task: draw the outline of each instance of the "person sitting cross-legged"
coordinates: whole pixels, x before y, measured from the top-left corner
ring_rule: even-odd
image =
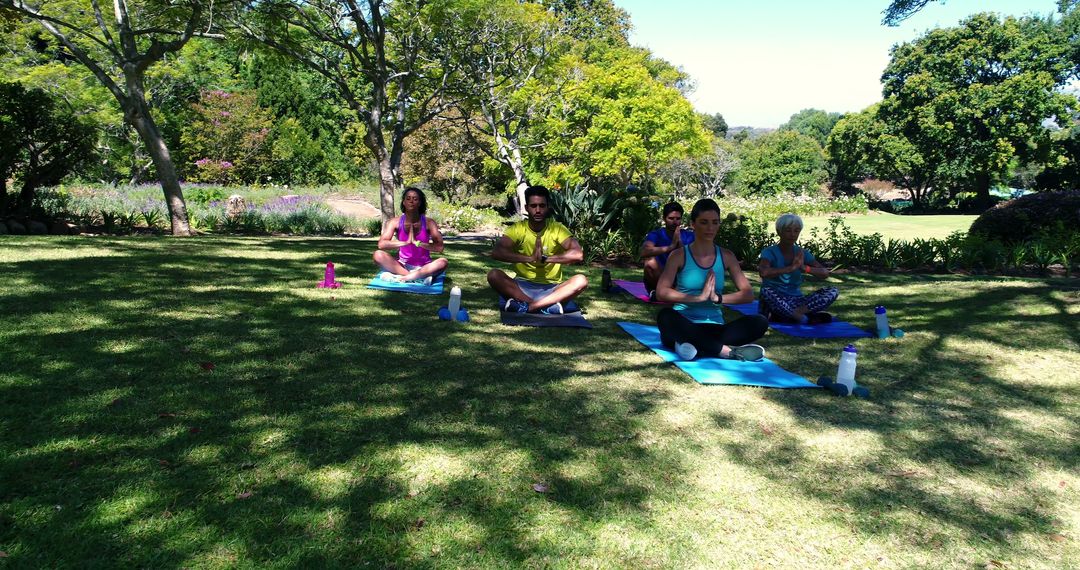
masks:
[[[429,285],[433,277],[446,270],[448,263],[445,258],[431,259],[430,252],[442,252],[445,246],[436,222],[426,217],[426,197],[420,189],[410,187],[404,190],[401,200],[401,210],[403,214],[397,219],[391,219],[386,223],[373,256],[374,262],[383,270],[379,277],[385,280],[397,282],[419,282]],[[396,259],[385,250],[398,249],[398,255]]]
[[[712,199],[702,199],[695,204],[691,212],[691,224],[696,236],[693,243],[671,253],[657,286],[657,296],[660,301],[674,303],[673,307],[664,307],[656,316],[662,344],[687,361],[699,356],[755,361],[764,359],[764,348],[751,342],[763,337],[768,328],[768,322],[762,315],[743,315],[729,323],[725,322],[721,307],[723,303],[740,304],[753,300],[752,288],[733,252],[714,243],[720,225],[720,209]],[[733,293],[723,294],[725,272],[729,273],[737,290]]]
[[[694,239],[694,235],[692,231],[682,228],[683,208],[678,202],[671,202],[664,206],[662,212],[663,226],[655,229],[647,234],[644,242],[640,249],[640,256],[644,261],[644,282],[645,288],[649,293],[650,300],[656,301],[655,290],[670,253],[692,243]]]
[[[805,274],[826,279],[831,272],[817,261],[811,252],[796,244],[803,227],[802,219],[794,214],[784,214],[777,219],[775,226],[779,239],[779,243],[761,251],[758,269],[762,282],[759,304],[759,312],[772,321],[817,324],[831,322],[833,316],[823,311],[837,300],[839,293],[836,287],[823,287],[808,295],[804,295],[800,288]]]
[[[578,295],[587,287],[588,281],[584,275],[576,274],[563,282],[562,265],[580,263],[585,257],[580,245],[563,224],[549,218],[550,193],[544,186],[530,186],[525,192],[527,218],[510,226],[497,242],[492,253],[494,259],[514,264],[516,277],[512,278],[500,269],[493,269],[487,274],[488,283],[506,300],[501,310],[516,312],[540,312],[548,314],[560,314],[566,311],[563,305]]]

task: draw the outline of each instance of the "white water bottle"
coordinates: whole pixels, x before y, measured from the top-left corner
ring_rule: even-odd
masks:
[[[878,338],[886,338],[890,336],[890,329],[885,307],[880,305],[875,308],[875,315],[877,334]]]
[[[455,286],[451,289],[448,307],[451,320],[456,322],[458,319],[458,314],[461,303],[461,291],[459,287]]]
[[[856,384],[854,379],[855,375],[857,351],[856,346],[848,344],[842,351],[840,360],[836,376],[836,383],[846,386],[848,395],[850,395],[854,389]]]

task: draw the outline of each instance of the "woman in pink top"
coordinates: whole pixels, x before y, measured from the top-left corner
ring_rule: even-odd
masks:
[[[448,260],[441,258],[432,260],[430,252],[442,252],[445,246],[437,225],[433,220],[426,218],[426,198],[422,191],[409,186],[402,194],[401,205],[402,216],[387,222],[378,242],[378,249],[373,255],[374,262],[384,270],[379,276],[385,280],[401,282],[421,281],[430,284],[431,277],[445,271]],[[385,250],[398,249],[397,260]]]

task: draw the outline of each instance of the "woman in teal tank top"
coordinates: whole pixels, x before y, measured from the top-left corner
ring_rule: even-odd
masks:
[[[714,244],[720,222],[720,209],[712,199],[702,199],[695,204],[691,212],[691,223],[696,236],[693,243],[671,253],[657,286],[657,300],[674,303],[674,307],[663,308],[656,318],[663,346],[675,350],[683,359],[692,359],[696,356],[734,358],[745,360],[759,360],[765,356],[762,347],[750,343],[762,337],[768,328],[768,322],[762,315],[746,315],[726,324],[720,307],[725,303],[738,304],[753,301],[752,288],[733,253]],[[731,276],[737,291],[724,295],[724,270]]]

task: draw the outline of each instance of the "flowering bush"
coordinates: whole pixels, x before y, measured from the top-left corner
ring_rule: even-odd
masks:
[[[233,93],[218,90],[202,91],[199,102],[192,105],[193,119],[181,132],[182,147],[188,152],[191,166],[185,172],[187,180],[198,182],[231,183],[236,182],[257,182],[270,171],[272,159],[269,141],[270,128],[273,123],[271,113],[257,105],[254,93],[243,92]]]
[[[501,216],[491,208],[478,208],[462,205],[448,205],[439,203],[433,204],[429,214],[439,222],[441,227],[460,232],[474,231],[484,227],[498,227],[501,223]]]

